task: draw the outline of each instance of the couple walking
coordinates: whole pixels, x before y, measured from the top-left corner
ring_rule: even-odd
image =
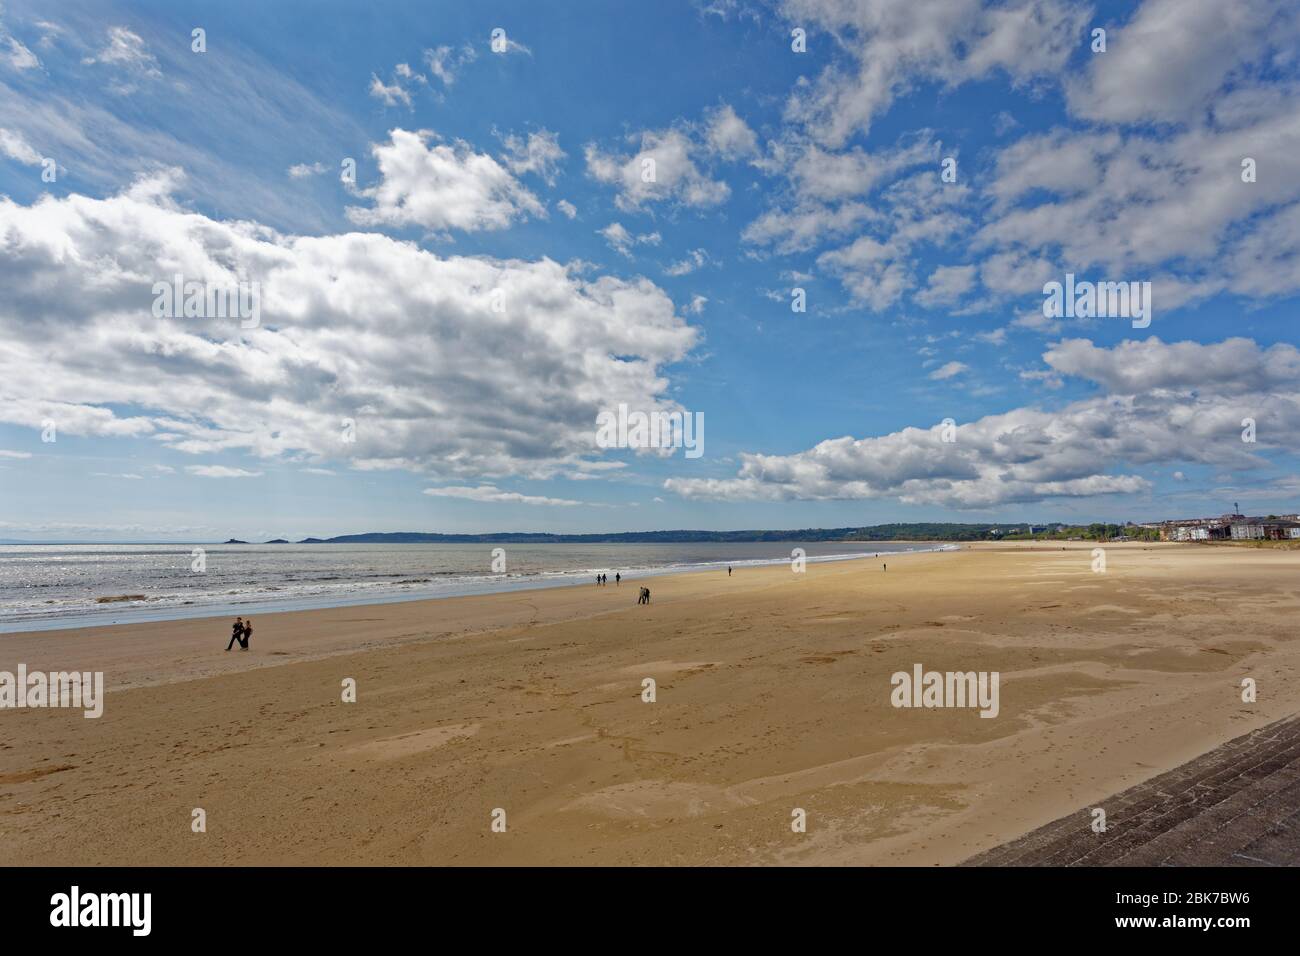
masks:
[[[241,650],[247,651],[249,648],[249,642],[252,632],[251,619],[247,622],[243,621],[242,617],[237,617],[232,627],[232,636],[225,650],[228,652],[237,640],[240,645]]]
[[[650,590],[646,587],[641,587],[637,604],[646,604],[650,603]]]

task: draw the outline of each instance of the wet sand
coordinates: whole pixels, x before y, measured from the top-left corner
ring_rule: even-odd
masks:
[[[0,852],[9,864],[954,864],[1174,768],[1258,727],[1298,712],[1300,552],[1171,545],[1109,545],[1106,574],[1092,573],[1091,542],[1071,545],[977,546],[956,552],[888,556],[888,573],[874,560],[809,565],[805,575],[780,567],[653,578],[651,605],[636,605],[637,583],[256,616],[252,650],[226,652],[227,618],[12,635],[0,638],[0,670],[103,670],[110,693],[99,721],[68,710],[0,710]],[[931,671],[1000,671],[1000,713],[985,720],[974,710],[891,707],[891,675],[919,663]],[[1249,675],[1259,684],[1258,702],[1242,703],[1240,681]],[[356,680],[357,703],[340,700],[344,678]],[[790,829],[794,809],[807,811],[807,833]],[[206,811],[207,832],[191,832],[193,809]],[[644,678],[656,681],[656,702],[642,702]],[[505,810],[506,833],[491,831],[496,808]]]

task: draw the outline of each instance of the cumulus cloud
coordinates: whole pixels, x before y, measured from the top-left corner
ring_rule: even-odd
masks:
[[[398,128],[390,131],[390,141],[371,146],[380,170],[380,182],[356,194],[373,202],[371,207],[347,207],[348,219],[362,226],[419,226],[435,230],[452,229],[475,231],[502,229],[530,215],[546,218],[544,205],[492,156],[477,152],[466,142],[441,143],[431,131],[409,131]]]
[[[815,79],[796,83],[786,107],[793,126],[755,164],[786,179],[785,195],[744,231],[745,241],[781,253],[802,252],[846,237],[853,241],[820,257],[821,268],[838,276],[857,302],[879,310],[912,293],[918,305],[952,305],[958,292],[943,281],[977,279],[996,300],[1040,294],[1043,283],[1068,271],[1089,279],[1150,279],[1163,312],[1222,293],[1262,299],[1300,292],[1300,117],[1293,105],[1300,91],[1293,77],[1300,9],[1281,0],[1244,0],[1230,11],[1212,0],[1144,0],[1125,23],[1109,24],[1107,53],[1088,52],[1089,8],[1056,0],[936,0],[922,18],[909,0],[848,4],[827,0],[784,0],[781,8],[788,21],[827,36],[828,64]],[[946,215],[933,202],[924,217],[910,204],[889,205],[889,184],[912,163],[928,163],[941,153],[923,130],[887,149],[866,150],[849,142],[922,82],[954,87],[998,74],[1015,85],[1059,86],[1072,124],[1029,134],[994,153],[995,175],[983,181],[962,176],[950,189]],[[912,271],[919,242],[940,246],[964,237],[963,258],[982,257],[975,270],[951,262],[919,288]],[[1241,165],[1248,158],[1259,173],[1255,182],[1242,182]],[[1013,327],[1053,331],[1052,326],[1027,317]],[[1065,70],[1071,55],[1082,60],[1082,70]],[[1012,126],[1000,115],[996,127],[1005,134]],[[967,213],[983,217],[978,229]]]
[[[1090,380],[1115,393],[1136,394],[1160,390],[1203,390],[1225,395],[1292,388],[1300,381],[1300,349],[1283,342],[1261,349],[1252,339],[1236,337],[1217,343],[1178,342],[1165,343],[1154,337],[1144,340],[1127,340],[1109,349],[1096,346],[1088,339],[1072,339],[1056,343],[1043,356],[1045,362],[1059,373]]]
[[[757,138],[753,131],[731,106],[725,104],[708,115],[707,121],[706,138],[710,150],[727,159],[743,159],[758,153]]]
[[[1126,24],[1108,31],[1106,54],[1093,56],[1083,77],[1066,85],[1070,110],[1083,118],[1111,122],[1132,123],[1142,121],[1180,122],[1199,117],[1225,85],[1253,78],[1280,52],[1294,45],[1300,20],[1300,9],[1286,0],[1236,0],[1228,4],[1207,0],[1144,0]]]
[[[529,173],[536,174],[549,185],[554,185],[559,162],[568,155],[559,147],[557,133],[543,129],[529,133],[526,139],[512,134],[502,139],[506,150],[504,161],[511,171],[518,175]]]
[[[577,214],[577,209],[572,203],[563,199],[556,201],[556,208],[570,220],[576,219]]]
[[[970,188],[960,184],[943,184],[936,172],[926,172],[903,179],[884,189],[876,200],[877,205],[888,213],[867,227],[866,233],[847,246],[821,254],[817,260],[819,267],[837,276],[856,302],[880,311],[892,305],[917,284],[914,271],[918,247],[943,248],[970,228],[970,219],[963,210],[970,198]]]
[[[865,204],[858,202],[849,202],[833,207],[818,203],[803,203],[788,209],[777,207],[765,212],[742,232],[742,238],[745,242],[760,246],[772,246],[779,254],[805,251],[829,239],[841,238],[865,222],[879,221],[880,215]]]
[[[893,178],[905,170],[924,164],[938,165],[938,146],[925,136],[895,149],[871,152],[858,148],[840,152],[828,152],[813,144],[793,152],[787,150],[787,170],[798,200],[822,202],[840,200],[870,193],[879,183]]]
[[[880,437],[828,439],[808,450],[789,455],[742,454],[738,476],[725,479],[669,479],[664,487],[690,498],[782,500],[894,498],[905,503],[974,509],[1057,498],[1140,493],[1149,489],[1150,481],[1134,469],[1190,462],[1242,470],[1266,467],[1265,449],[1300,450],[1300,352],[1287,344],[1264,349],[1244,338],[1215,344],[1167,343],[1155,338],[1105,349],[1083,339],[1060,343],[1043,357],[1059,374],[1085,378],[1104,388],[1104,394],[1070,403],[1056,411],[1024,407],[958,425],[955,442],[943,442],[942,426],[910,427]],[[1241,442],[1242,419],[1248,417],[1257,421],[1257,445]],[[1223,365],[1206,379],[1211,362]]]
[[[0,281],[6,290],[0,312],[0,421],[36,428],[53,419],[62,434],[143,437],[185,454],[239,454],[312,466],[341,461],[361,469],[406,468],[449,478],[544,477],[602,459],[594,428],[598,411],[624,402],[639,408],[675,410],[662,369],[687,357],[698,336],[651,281],[595,277],[545,258],[535,261],[435,255],[413,244],[374,233],[309,236],[284,235],[252,222],[226,222],[185,210],[171,196],[179,176],[145,180],[123,194],[104,199],[44,196],[28,206],[0,197]],[[237,320],[157,318],[152,314],[153,284],[178,274],[228,289],[241,280],[260,283],[261,326],[242,330]],[[352,420],[354,442],[343,439],[344,420]]]
[[[1300,90],[1245,89],[1219,99],[1213,120],[1166,136],[1058,130],[1026,137],[1001,154],[991,190],[997,204],[973,241],[976,249],[1052,263],[1051,272],[1097,273],[1103,279],[1135,278],[1124,270],[1142,270],[1142,277],[1153,280],[1155,298],[1166,311],[1185,301],[1227,291],[1253,298],[1300,291],[1300,132],[1300,115],[1291,105]],[[1035,267],[1007,285],[1006,292],[1041,293],[1043,269]],[[1261,171],[1257,183],[1242,182],[1242,158],[1251,157]]]
[[[724,202],[730,194],[730,188],[724,181],[710,178],[696,162],[701,148],[684,130],[669,129],[661,131],[645,131],[631,140],[638,145],[634,152],[625,154],[606,152],[591,143],[585,148],[585,157],[588,174],[599,182],[614,186],[617,190],[616,205],[626,211],[637,211],[648,203],[670,201],[690,207],[708,208]]]
[[[783,0],[781,9],[788,22],[840,38],[853,59],[847,67],[837,62],[827,66],[812,83],[798,85],[786,104],[786,118],[798,123],[818,142],[837,149],[855,132],[869,130],[873,122],[921,80],[954,86],[1001,71],[1019,85],[1057,72],[1078,47],[1090,14],[1089,8],[1059,0],[1019,0],[987,5],[981,0],[932,0],[921,13],[913,0],[873,0],[869,3],[844,3],[837,0]]]
[[[631,258],[633,246],[638,245],[649,245],[656,246],[660,244],[662,237],[658,232],[634,235],[620,223],[614,221],[596,233],[603,237],[609,247],[625,257]]]
[[[955,304],[974,287],[976,280],[976,267],[972,265],[964,266],[939,266],[929,277],[927,287],[915,296],[916,301],[923,306],[930,307]]]

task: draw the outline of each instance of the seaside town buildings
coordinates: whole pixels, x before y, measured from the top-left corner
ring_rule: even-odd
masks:
[[[1161,540],[1178,541],[1248,540],[1300,540],[1300,515],[1247,516],[1237,513],[1230,513],[1211,518],[1176,519],[1145,526],[1159,528]]]

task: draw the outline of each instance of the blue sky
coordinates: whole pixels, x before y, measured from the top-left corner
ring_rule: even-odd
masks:
[[[917,520],[1143,520],[1190,513],[1299,511],[1300,357],[1292,343],[1300,273],[1300,123],[1295,10],[1277,0],[1081,3],[1047,0],[901,2],[425,3],[4,4],[0,17],[0,457],[0,539],[204,540],[399,530],[480,531],[843,526]],[[618,405],[703,414],[706,446],[698,458],[595,446],[595,416]],[[1151,282],[1154,320],[1044,318],[1042,286],[1069,273],[1093,281]],[[177,273],[211,283],[259,282],[261,323],[152,315],[153,285]],[[807,312],[791,311],[793,289],[806,291]],[[206,31],[206,53],[191,50],[194,27]]]

